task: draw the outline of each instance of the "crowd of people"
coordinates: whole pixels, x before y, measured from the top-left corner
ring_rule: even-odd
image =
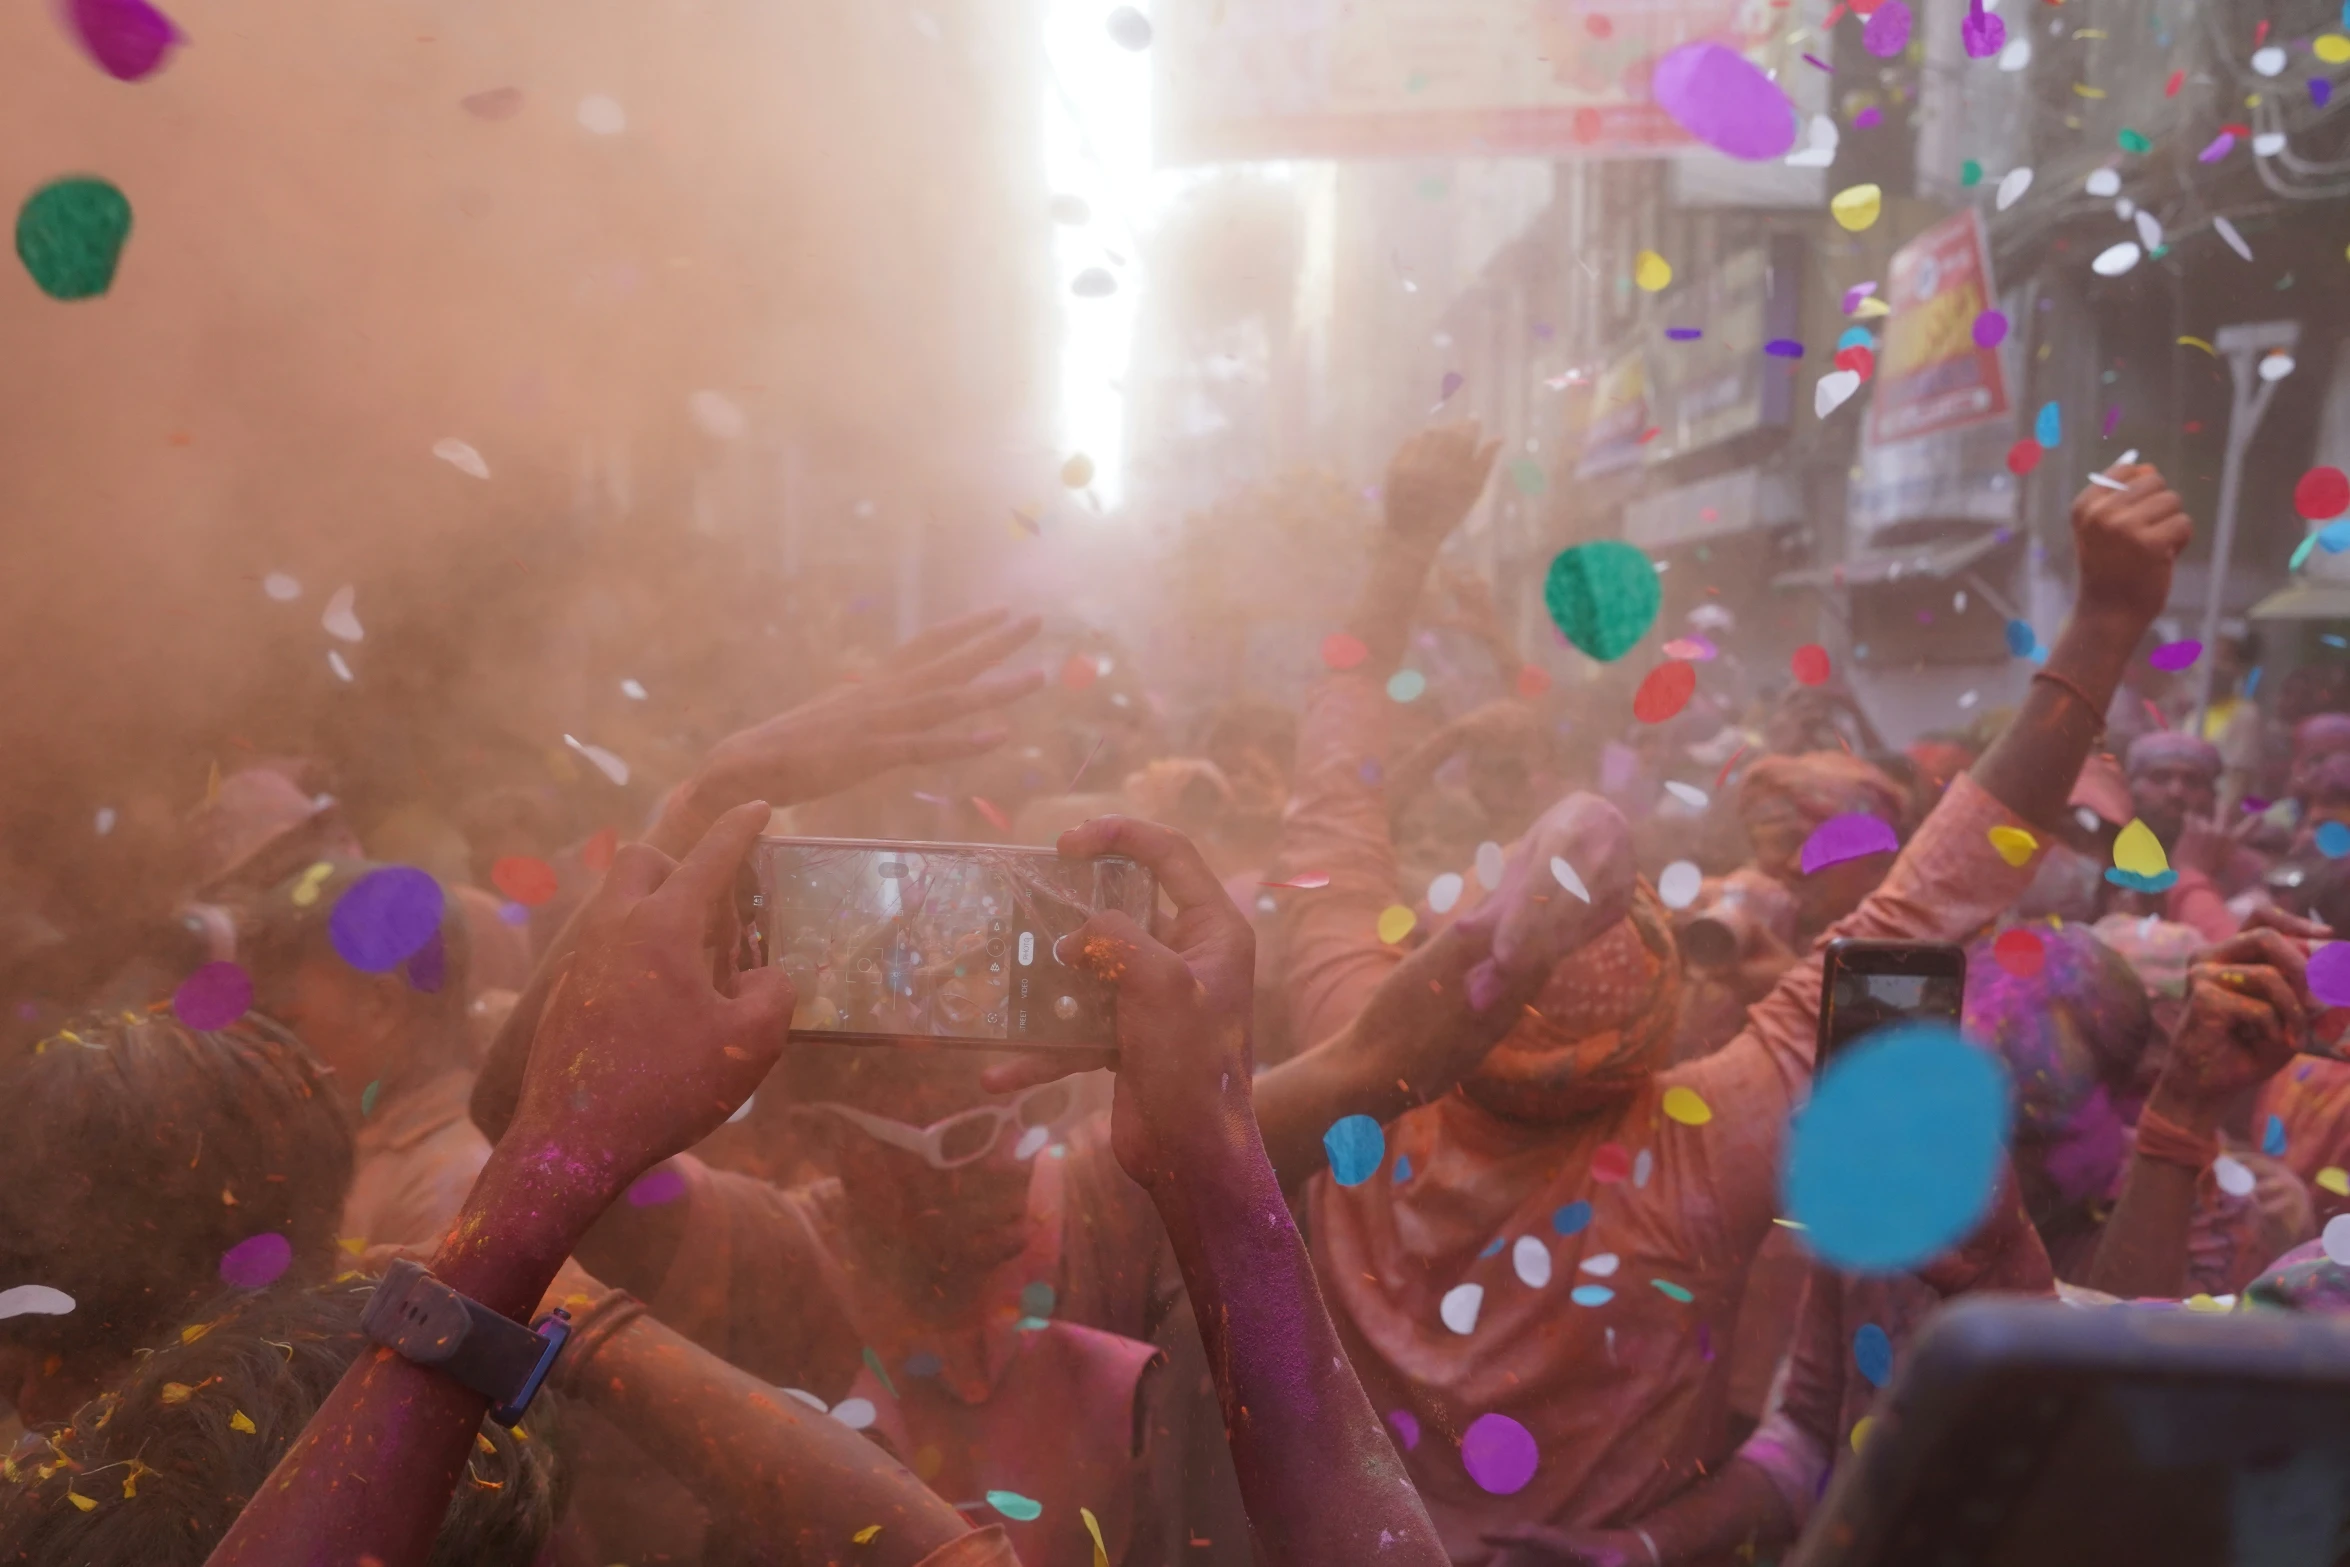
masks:
[[[1663,722],[1636,722],[1619,667],[1554,683],[1500,632],[1481,584],[1431,580],[1495,458],[1471,425],[1424,430],[1395,455],[1362,589],[1301,709],[1235,696],[1181,738],[1156,714],[1081,746],[1051,695],[1083,684],[1023,668],[1037,620],[972,614],[711,747],[621,831],[520,784],[358,829],[308,756],[228,771],[190,815],[160,938],[92,963],[20,895],[0,992],[0,1562],[79,1567],[295,1562],[1128,1567],[1248,1562],[1640,1567],[1775,1559],[1794,1541],[1925,1322],[1962,1293],[2058,1297],[2082,1309],[2341,1310],[2350,1280],[2317,1238],[2350,1204],[2350,1013],[2312,997],[2309,954],[2350,919],[2350,680],[2313,666],[2196,714],[2141,672],[2191,523],[2152,468],[2118,468],[2073,503],[2076,601],[2013,708],[1893,751],[1839,687],[1726,676]],[[1778,1218],[1787,1126],[1814,1082],[1824,943],[1839,936],[1965,945],[1964,1034],[2003,1061],[2015,1101],[2004,1175],[1980,1225],[1949,1251],[1896,1274],[1839,1273]],[[911,972],[965,954],[891,905],[763,951],[746,939],[739,883],[762,834],[901,838],[951,800],[968,835],[1139,862],[1161,893],[1150,922],[1099,911],[1065,945],[1114,998],[1114,1055],[825,1041],[847,1019],[913,1018]],[[1445,715],[1391,696],[1417,627],[1447,595],[1492,663],[1490,687]],[[512,1399],[433,1347],[493,1337],[494,1316],[556,1345]],[[1900,846],[1806,869],[1823,822],[1874,816]],[[2124,834],[2152,834],[2174,876],[2108,875]],[[384,905],[411,928],[381,962],[360,916]],[[935,997],[957,1032],[990,1003],[978,988]]]

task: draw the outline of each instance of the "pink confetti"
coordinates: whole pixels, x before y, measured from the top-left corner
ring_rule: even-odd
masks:
[[[252,1007],[253,985],[247,972],[235,962],[220,961],[204,964],[187,977],[175,991],[172,1008],[182,1023],[193,1030],[208,1031],[225,1028],[235,1023]]]
[[[631,1207],[641,1208],[664,1205],[678,1200],[686,1194],[687,1184],[684,1175],[673,1167],[664,1166],[647,1173],[636,1181],[625,1194]]]
[[[2334,941],[2318,948],[2308,959],[2306,972],[2308,987],[2312,996],[2328,1007],[2350,1006],[2350,942]]]
[[[1718,648],[1705,637],[1692,635],[1667,642],[1661,650],[1667,658],[1689,661],[1711,661],[1718,656]]]
[[[2191,667],[2199,658],[2204,646],[2199,640],[2186,639],[2162,644],[2152,650],[2148,658],[2150,666],[2163,672],[2179,672]]]
[[[2231,152],[2236,143],[2236,138],[2232,132],[2223,131],[2198,154],[2198,161],[2204,164],[2212,164],[2222,160]]]
[[[267,1232],[249,1237],[229,1249],[219,1260],[219,1274],[226,1283],[236,1288],[257,1289],[267,1286],[285,1273],[292,1260],[292,1247],[287,1237],[281,1233]]]
[[[1909,42],[1914,20],[1910,7],[1902,0],[1887,0],[1868,20],[1864,29],[1863,42],[1869,52],[1879,58],[1889,59],[1901,54]]]
[[[2122,416],[2122,408],[2117,404],[2108,408],[2104,416],[2101,434],[2103,438],[2111,438],[2119,423]]]
[[[1841,309],[1844,315],[1850,316],[1859,308],[1862,301],[1874,295],[1878,286],[1876,281],[1872,280],[1856,284],[1846,290],[1842,296]]]
[[[123,81],[139,81],[159,70],[173,47],[184,41],[184,36],[168,17],[144,0],[69,0],[66,13],[83,47],[108,74]]]
[[[1782,89],[1742,54],[1713,42],[1697,42],[1673,50],[1658,62],[1651,79],[1652,99],[1695,139],[1729,155],[1751,161],[1781,159],[1796,144],[1798,115]]]
[[[1489,1412],[1472,1421],[1463,1435],[1461,1450],[1463,1464],[1473,1482],[1491,1495],[1512,1495],[1526,1487],[1539,1467],[1539,1449],[1531,1432],[1522,1424],[1505,1415]]]
[[[1825,820],[1803,844],[1800,855],[1801,869],[1807,875],[1836,864],[1878,853],[1897,852],[1900,846],[1892,827],[1879,818],[1863,813],[1846,813]]]
[[[1870,105],[1861,110],[1854,118],[1855,129],[1871,129],[1882,123],[1882,112],[1880,106]]]
[[[1998,346],[2006,337],[2010,329],[2010,319],[1999,309],[1985,309],[1975,319],[1972,329],[1973,340],[1979,348],[1992,348]]]
[[[2005,22],[1998,16],[1985,10],[1981,0],[1972,0],[1969,15],[1961,21],[1962,42],[1969,57],[1975,59],[1988,58],[1999,54],[2006,42]]]
[[[1415,1415],[1407,1410],[1398,1409],[1389,1412],[1386,1418],[1388,1423],[1396,1432],[1401,1445],[1407,1451],[1415,1450],[1421,1438],[1421,1427]]]

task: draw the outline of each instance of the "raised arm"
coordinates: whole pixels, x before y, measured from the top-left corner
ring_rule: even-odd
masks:
[[[440,1281],[494,1311],[524,1322],[587,1227],[644,1169],[708,1134],[750,1093],[779,1055],[794,996],[781,968],[732,973],[731,890],[736,869],[768,817],[764,801],[723,815],[681,865],[645,845],[626,846],[581,915],[574,961],[550,1002],[514,1117],[430,1267]],[[383,1567],[420,1567],[427,1560],[489,1400],[449,1377],[380,1348],[361,1354],[209,1558],[214,1567],[375,1559]]]
[[[1099,913],[1071,939],[1083,964],[1116,986],[1119,1062],[1112,1111],[1112,1147],[1123,1169],[1148,1191],[1164,1222],[1198,1320],[1248,1516],[1265,1560],[1302,1564],[1374,1562],[1402,1567],[1442,1567],[1446,1559],[1431,1522],[1341,1348],[1252,1115],[1249,1026],[1253,987],[1253,935],[1194,846],[1169,828],[1107,817],[1075,829],[1060,841],[1064,855],[1129,854],[1153,869],[1176,909],[1155,936],[1118,913]]]

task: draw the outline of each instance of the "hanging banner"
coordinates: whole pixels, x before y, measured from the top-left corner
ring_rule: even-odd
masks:
[[[1986,241],[1978,213],[1970,207],[1928,228],[1893,255],[1885,298],[1892,312],[1886,321],[1874,379],[1869,438],[1879,447],[2006,417],[2012,407],[1997,348],[1977,345],[1974,324],[1996,298]]]

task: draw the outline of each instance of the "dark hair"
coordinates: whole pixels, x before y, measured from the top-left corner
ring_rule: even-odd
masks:
[[[365,1345],[358,1324],[372,1281],[348,1279],[327,1285],[283,1286],[219,1303],[226,1314],[175,1335],[114,1387],[87,1403],[47,1448],[13,1461],[13,1485],[0,1486],[0,1564],[72,1563],[76,1567],[199,1567]],[[554,1398],[543,1393],[519,1434],[485,1420],[450,1504],[431,1561],[437,1567],[527,1567],[551,1534],[560,1499],[549,1435]]]
[[[71,1312],[0,1320],[0,1337],[51,1352],[125,1351],[147,1340],[219,1289],[222,1255],[240,1242],[272,1231],[287,1238],[298,1275],[319,1278],[330,1268],[340,1211],[353,1171],[352,1131],[326,1071],[294,1037],[252,1016],[227,1030],[192,1031],[166,1015],[126,1015],[77,1023],[0,1066],[0,1288],[45,1284],[74,1298]]]

